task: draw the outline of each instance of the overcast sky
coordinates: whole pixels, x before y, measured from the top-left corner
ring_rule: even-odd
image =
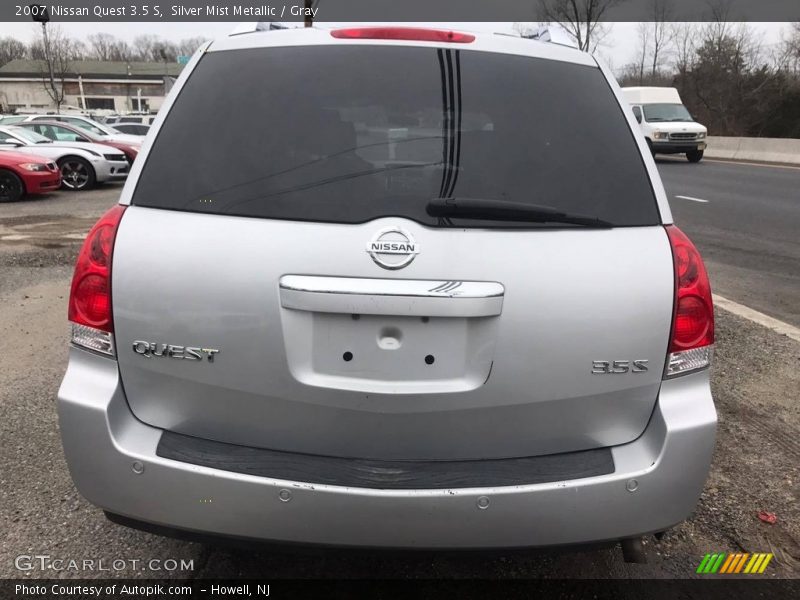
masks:
[[[92,33],[105,32],[131,42],[137,35],[152,34],[176,41],[185,38],[199,36],[210,39],[226,35],[236,27],[236,23],[226,22],[117,23],[101,23],[62,23],[58,25],[70,36],[82,39]],[[637,44],[637,23],[620,22],[608,24],[610,31],[604,45],[600,50],[600,55],[616,70],[633,61]],[[31,24],[9,23],[0,23],[0,35],[11,35],[27,42],[41,31],[38,26]],[[765,47],[775,44],[780,40],[780,33],[787,23],[751,23],[749,27],[762,36]],[[510,32],[513,23],[451,23],[446,25],[455,29]],[[568,39],[556,33],[554,39],[567,43]],[[320,23],[321,27],[331,27],[333,23]],[[443,27],[444,23],[438,23],[434,26]]]

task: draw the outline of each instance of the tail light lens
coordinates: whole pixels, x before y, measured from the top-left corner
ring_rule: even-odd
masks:
[[[668,225],[666,229],[672,249],[675,278],[675,292],[674,311],[669,352],[665,376],[670,377],[701,369],[710,365],[713,353],[714,331],[713,303],[709,280],[700,254],[686,235],[674,225]]]
[[[442,30],[406,27],[363,27],[355,28],[337,29],[330,32],[333,37],[343,39],[376,39],[422,41],[458,43],[472,43],[475,39],[475,35],[446,30]]]
[[[68,312],[68,317],[72,324],[72,343],[99,352],[113,356],[114,350],[112,308],[111,301],[111,268],[114,243],[119,223],[126,207],[118,204],[104,214],[92,228],[83,244],[78,256],[72,281]]]

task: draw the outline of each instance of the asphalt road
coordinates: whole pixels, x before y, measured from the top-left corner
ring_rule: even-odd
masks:
[[[675,221],[697,245],[707,264],[714,292],[800,328],[800,168],[752,165],[705,161],[692,165],[684,160],[663,159],[659,157],[657,163],[668,194]],[[677,196],[689,196],[691,200]]]
[[[528,578],[532,577],[639,578],[691,577],[705,552],[772,551],[777,555],[768,571],[768,577],[800,577],[800,411],[800,343],[719,309],[717,316],[717,344],[712,383],[720,419],[717,446],[709,479],[694,515],[659,542],[646,540],[649,565],[625,565],[617,548],[575,552],[499,553],[474,555],[292,552],[276,548],[242,549],[172,540],[112,525],[74,490],[61,451],[54,400],[65,366],[68,334],[66,304],[72,266],[83,232],[118,198],[118,185],[80,194],[61,193],[0,208],[0,483],[0,578],[108,576],[101,572],[18,570],[14,562],[19,555],[44,554],[64,559],[191,560],[192,568],[185,571],[144,570],[128,567],[111,574],[130,577],[159,577]],[[797,325],[798,293],[798,241],[791,231],[800,228],[800,210],[793,190],[800,187],[800,171],[736,165],[659,161],[678,224],[690,234],[707,257],[715,292]],[[779,517],[774,526],[763,523],[755,515],[763,509]],[[706,203],[675,199],[675,194],[710,200]]]

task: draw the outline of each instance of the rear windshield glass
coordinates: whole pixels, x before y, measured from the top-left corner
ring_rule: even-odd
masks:
[[[442,222],[426,213],[430,199],[448,197],[484,199],[550,206],[562,211],[596,217],[620,226],[658,224],[656,201],[644,165],[623,112],[598,68],[520,56],[435,48],[374,46],[312,46],[308,47],[253,49],[207,53],[193,72],[166,119],[145,164],[132,201],[137,205],[195,212],[354,224],[385,216],[405,217],[434,227]],[[464,220],[454,217],[450,220],[463,227],[532,227],[530,223]]]

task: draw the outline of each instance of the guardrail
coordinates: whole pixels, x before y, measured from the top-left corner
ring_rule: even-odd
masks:
[[[708,146],[704,153],[706,157],[733,160],[800,165],[800,139],[778,138],[756,138],[708,136],[707,141]]]

